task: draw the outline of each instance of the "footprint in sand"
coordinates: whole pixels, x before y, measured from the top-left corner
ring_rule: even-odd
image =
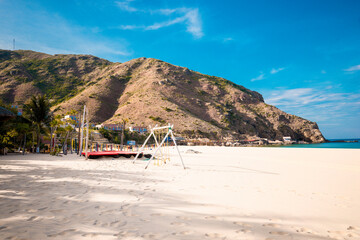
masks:
[[[6,226],[0,226],[0,231],[7,228]]]
[[[49,234],[46,236],[50,237],[63,236],[67,234],[72,232],[76,232],[78,230],[74,229],[68,229],[66,230],[65,230],[61,232],[53,234]]]
[[[156,239],[157,238],[157,234],[153,233],[148,233],[141,235],[142,238],[149,239]]]
[[[96,233],[86,233],[81,235],[84,237],[95,237],[99,235]]]
[[[38,211],[39,210],[34,209],[30,209],[26,211],[29,213],[34,213]]]
[[[279,225],[274,223],[267,223],[269,224],[264,224],[261,226],[268,227],[272,227],[276,228],[280,226]]]
[[[194,232],[188,231],[184,231],[180,232],[175,232],[171,234],[175,236],[178,235],[189,235],[193,233]]]
[[[351,233],[349,234],[348,234],[345,236],[352,238],[357,237],[359,237],[360,235]],[[357,238],[357,239],[358,239],[359,238]]]
[[[15,236],[12,236],[5,238],[5,240],[15,240],[19,239]]]
[[[206,216],[205,219],[212,220],[213,219],[217,219],[217,217],[215,216]]]
[[[121,206],[121,209],[125,209],[129,207],[131,205],[129,204],[125,204]]]
[[[269,232],[269,234],[274,235],[285,236],[290,235],[288,233],[280,231],[273,231]]]
[[[311,230],[303,227],[300,228],[295,230],[298,232],[312,234],[313,234],[315,233]]]
[[[357,228],[353,226],[350,226],[346,229],[349,230],[357,230]]]
[[[169,224],[172,224],[170,225],[180,226],[184,226],[187,224],[180,222],[173,222]]]
[[[113,235],[113,236],[122,237],[137,237],[138,234],[136,232],[130,231],[122,231],[118,233]]]
[[[252,226],[248,224],[240,222],[233,222],[233,224],[238,225],[244,227],[246,227],[251,228]]]
[[[98,205],[93,208],[97,209],[104,209],[106,207]]]
[[[48,208],[46,207],[42,207],[44,208],[39,208],[38,211],[42,211]]]
[[[128,211],[124,211],[123,214],[124,216],[129,217],[138,217],[139,215],[133,213]]]
[[[107,210],[100,213],[100,215],[102,215],[112,213],[118,210],[114,209],[116,210],[112,209],[109,209],[111,210]]]
[[[154,214],[150,214],[150,216],[164,216],[164,214],[158,213],[152,213]]]
[[[57,210],[52,210],[49,212],[55,213],[53,214],[61,213],[64,211],[60,209],[55,209]]]
[[[123,222],[119,221],[115,221],[110,223],[110,227],[122,227],[126,225],[128,223],[125,221]]]
[[[71,217],[85,217],[86,215],[82,213],[76,213],[71,215],[73,216]]]
[[[279,219],[269,219],[269,221],[276,222],[281,222],[283,220]]]
[[[246,229],[243,229],[235,231],[237,233],[250,233],[253,231]]]
[[[206,233],[205,236],[211,238],[218,238],[223,237],[221,234],[217,233]]]
[[[38,216],[32,216],[28,219],[26,220],[28,221],[32,221],[38,218],[36,217]]]
[[[329,235],[328,236],[335,239],[345,239],[345,236],[351,237],[355,237],[360,236],[355,233],[349,233],[345,231],[328,231]]]
[[[191,218],[183,216],[176,216],[177,219],[186,220],[190,220]]]

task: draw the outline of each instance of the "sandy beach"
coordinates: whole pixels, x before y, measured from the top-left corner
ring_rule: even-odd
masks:
[[[44,154],[10,155],[0,157],[0,239],[265,239],[360,239],[360,149],[238,148],[216,147],[180,147],[187,169],[183,170],[179,159],[172,148],[171,162],[162,166],[150,165],[148,169],[144,170],[146,162],[141,160],[133,164],[132,160],[105,158],[94,160],[85,160],[73,154],[61,157],[52,157]],[[189,148],[202,153],[188,153]]]

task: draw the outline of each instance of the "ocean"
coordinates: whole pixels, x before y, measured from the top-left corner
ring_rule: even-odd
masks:
[[[328,142],[324,143],[308,144],[296,144],[283,146],[283,147],[296,148],[333,148],[352,149],[360,149],[360,139],[327,139],[330,141],[337,141],[341,140],[348,141],[359,141],[357,142]]]

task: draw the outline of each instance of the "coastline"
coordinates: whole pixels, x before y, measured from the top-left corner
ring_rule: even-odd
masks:
[[[137,161],[134,165],[130,160],[106,158],[86,161],[82,158],[72,155],[53,157],[44,154],[12,155],[0,156],[0,182],[1,188],[0,213],[0,231],[3,238],[50,239],[222,239],[354,239],[360,238],[360,205],[358,201],[360,184],[360,149],[348,149],[243,148],[193,146],[180,146],[187,170],[183,170],[174,149],[171,150],[172,159],[169,164],[158,166],[151,163],[150,168],[144,171],[145,161]],[[193,149],[202,153],[187,153],[187,149]]]

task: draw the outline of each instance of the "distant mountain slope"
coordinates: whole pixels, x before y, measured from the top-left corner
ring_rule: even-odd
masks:
[[[88,74],[112,64],[110,62],[90,55],[57,55],[53,56],[47,54],[30,51],[8,51],[0,50],[0,93],[3,99],[8,102],[22,103],[32,95],[38,93],[45,93],[51,98],[54,104],[59,103],[68,98],[76,95],[86,87],[94,79],[88,78]]]
[[[52,99],[53,109],[62,114],[71,109],[79,109],[85,104],[90,108],[90,121],[98,123],[102,122],[113,123],[120,121],[124,117],[129,118],[132,125],[147,125],[164,124],[170,122],[175,124],[176,130],[186,136],[215,138],[221,136],[235,139],[256,136],[272,139],[280,139],[284,136],[290,136],[294,139],[316,142],[321,142],[325,140],[318,128],[317,124],[299,117],[285,113],[273,106],[266,104],[260,94],[222,78],[202,74],[155,59],[149,58],[143,58],[135,59],[125,63],[114,63],[89,55],[50,55],[29,51],[8,51],[0,50],[0,97],[7,102],[21,104],[33,94],[38,93],[46,94]]]

